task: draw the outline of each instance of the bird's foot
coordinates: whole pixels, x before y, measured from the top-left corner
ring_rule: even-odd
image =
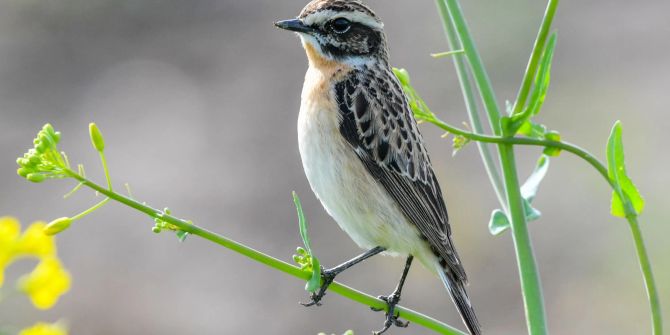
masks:
[[[334,280],[337,274],[337,272],[322,268],[321,272],[321,276],[322,284],[318,291],[311,293],[310,297],[311,301],[308,303],[304,303],[300,302],[300,304],[306,307],[317,306],[321,306],[321,301],[323,297],[324,297],[329,286]]]
[[[398,327],[405,328],[409,326],[409,322],[404,322],[398,319],[399,315],[396,312],[396,307],[400,300],[400,293],[395,292],[389,296],[379,296],[378,298],[386,302],[388,307],[388,311],[386,313],[386,319],[384,325],[382,329],[378,331],[373,331],[373,335],[380,335],[387,331],[390,327],[394,325]],[[381,311],[385,309],[371,308],[374,311]]]

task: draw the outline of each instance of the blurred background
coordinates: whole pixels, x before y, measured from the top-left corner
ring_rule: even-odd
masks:
[[[61,198],[74,184],[70,181],[52,181],[36,186],[16,176],[15,158],[25,152],[39,128],[48,121],[64,134],[61,146],[74,162],[82,162],[93,179],[104,181],[96,154],[89,144],[87,124],[95,120],[105,135],[110,168],[117,187],[129,182],[135,197],[157,207],[170,206],[172,213],[287,261],[301,242],[291,195],[293,189],[301,195],[309,219],[314,249],[325,265],[332,266],[361,252],[327,215],[309,189],[297,150],[296,121],[306,61],[296,36],[273,28],[273,20],[295,17],[307,0],[202,0],[180,1],[156,0],[4,0],[0,5],[0,215],[17,216],[24,223],[72,215],[94,203],[93,193],[84,189],[68,200]],[[331,293],[320,308],[305,309],[297,303],[309,299],[302,282],[195,237],[179,244],[172,234],[153,235],[151,220],[121,205],[111,203],[58,237],[61,258],[73,275],[73,288],[52,311],[36,312],[22,296],[0,304],[0,324],[24,326],[39,320],[67,319],[72,334],[292,334],[341,333],[350,328],[362,335],[380,327],[384,316]],[[555,23],[559,38],[549,96],[539,120],[603,159],[608,134],[615,120],[622,119],[629,172],[648,202],[641,220],[667,317],[670,321],[670,232],[667,189],[670,184],[670,162],[665,141],[670,119],[670,2],[663,0],[563,1]],[[552,334],[649,334],[649,312],[634,248],[626,221],[609,216],[610,189],[592,167],[565,153],[552,164],[534,205],[545,215],[530,227],[543,281],[549,324]],[[486,224],[497,203],[474,145],[452,158],[450,145],[432,125],[422,125],[438,178],[443,186],[456,241],[470,278],[469,292],[487,334],[524,334],[525,324],[511,235],[490,236]],[[409,69],[415,86],[439,117],[453,125],[468,120],[450,59],[434,60],[428,54],[447,50],[434,1],[368,1],[385,21],[394,65]],[[463,1],[464,10],[502,104],[515,97],[546,1],[514,0],[498,1]],[[439,280],[418,265],[413,268],[401,303],[463,329],[462,324]],[[338,280],[374,295],[391,293],[401,272],[404,260],[379,256],[343,274]],[[518,148],[522,180],[531,170],[540,152],[533,148]],[[18,264],[8,269],[8,285],[31,266]],[[392,329],[388,334],[429,334],[415,324],[406,330]]]

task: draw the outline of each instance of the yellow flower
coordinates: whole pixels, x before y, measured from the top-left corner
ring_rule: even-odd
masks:
[[[56,250],[54,238],[45,234],[46,223],[40,221],[34,223],[28,227],[18,240],[17,252],[22,255],[29,255],[39,257],[46,257],[54,255]]]
[[[51,257],[55,255],[56,251],[54,237],[48,236],[44,233],[45,222],[36,222],[29,227],[21,235],[20,230],[20,224],[17,219],[10,217],[0,217],[0,287],[2,287],[4,280],[4,272],[5,268],[18,258],[30,256],[40,258]]]
[[[29,328],[22,330],[18,335],[67,335],[67,331],[64,326],[58,323],[53,324],[49,324],[40,322]]]
[[[19,279],[18,287],[23,292],[27,294],[35,307],[39,309],[49,309],[56,303],[60,296],[67,292],[70,287],[71,278],[69,273],[63,268],[59,260],[55,257],[47,257],[42,259],[40,263],[35,268],[31,273]]]
[[[20,232],[20,224],[15,218],[9,217],[0,217],[0,286],[1,288],[4,280],[4,270],[14,258],[15,248],[16,241]]]

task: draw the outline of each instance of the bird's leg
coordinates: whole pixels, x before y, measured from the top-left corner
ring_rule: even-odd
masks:
[[[409,324],[409,322],[403,322],[398,319],[398,315],[395,314],[395,309],[400,300],[403,287],[410,268],[413,260],[413,255],[408,256],[402,276],[396,288],[390,296],[380,296],[379,299],[386,301],[388,306],[388,310],[386,314],[386,319],[382,330],[373,332],[374,335],[379,335],[385,332],[393,325],[400,327],[407,327]],[[371,308],[375,311],[380,311],[384,309],[379,309]]]
[[[350,260],[330,269],[322,269],[321,274],[322,284],[318,291],[311,294],[311,302],[307,303],[300,303],[307,307],[317,305],[317,306],[321,305],[320,301],[326,293],[328,287],[334,280],[337,275],[351,267],[373,256],[385,251],[385,248],[381,247],[376,247]]]

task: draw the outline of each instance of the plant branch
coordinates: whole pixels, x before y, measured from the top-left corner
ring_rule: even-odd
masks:
[[[423,119],[450,133],[464,137],[470,140],[478,142],[516,145],[535,146],[549,148],[554,148],[569,152],[583,159],[596,169],[602,177],[606,179],[607,183],[612,187],[614,187],[608,175],[607,169],[604,164],[589,152],[576,145],[567,142],[559,141],[545,140],[521,137],[505,137],[476,134],[450,125],[438,119]]]
[[[464,51],[453,56],[458,79],[462,88],[463,95],[466,107],[474,133],[479,134],[484,134],[485,132],[482,125],[470,79],[468,75],[467,68],[463,55]],[[500,204],[504,211],[507,211],[508,206],[504,194],[504,185],[498,169],[495,163],[490,147],[482,142],[478,142],[477,145],[487,173]],[[449,20],[443,20],[443,25],[447,40],[448,45],[451,50],[462,50],[462,46],[453,26]],[[450,17],[444,2],[441,0],[436,1],[439,10],[442,17]]]
[[[528,230],[525,212],[517,172],[513,144],[499,144],[499,148],[507,192],[511,229],[515,248],[527,323],[529,334],[534,335],[547,334],[546,316],[539,272],[533,252],[532,243]]]
[[[502,135],[500,121],[501,115],[496,100],[497,100],[487,73],[473,40],[459,4],[457,0],[437,0],[442,2],[442,6],[448,10],[444,13],[440,13],[444,22],[444,26],[448,29],[455,29],[455,33],[463,48],[467,60],[472,70],[473,77],[481,95],[482,100],[488,115],[490,125],[495,135]]]
[[[514,148],[512,144],[500,143],[498,147],[503,177],[504,177],[508,208],[507,214],[510,220],[519,272],[528,329],[531,335],[540,335],[547,334],[546,317],[539,273],[535,259],[531,241],[528,231],[525,213],[522,201],[515,160]],[[463,13],[457,0],[442,0],[447,13],[442,18],[447,28],[453,26],[462,45],[485,108],[494,134],[499,136],[502,134],[501,115],[493,88],[480,56],[469,31]]]
[[[254,260],[285,273],[307,281],[311,276],[311,272],[304,271],[295,266],[258,251],[245,245],[195,225],[189,222],[170,215],[132,199],[103,187],[69,169],[64,172],[82,184],[116,201],[146,214],[153,218],[161,220],[177,227],[178,229],[200,237],[229,249]],[[464,335],[466,334],[435,319],[410,309],[398,306],[396,308],[401,318],[417,324],[441,334],[454,335]],[[368,306],[379,309],[387,309],[387,303],[379,299],[339,283],[335,282],[329,286],[329,290],[349,299]]]
[[[554,148],[571,153],[581,158],[593,167],[605,180],[610,187],[614,190],[616,186],[609,176],[607,168],[604,164],[588,151],[568,142],[515,137],[503,137],[475,134],[459,128],[449,125],[438,119],[434,118],[425,118],[425,120],[450,133],[464,137],[470,140],[478,142],[516,145],[535,146],[549,148]],[[639,223],[636,216],[627,216],[626,219],[629,224],[635,245],[638,259],[647,293],[652,317],[652,327],[654,335],[663,335],[662,317],[660,301],[652,270],[651,264],[639,226]]]

